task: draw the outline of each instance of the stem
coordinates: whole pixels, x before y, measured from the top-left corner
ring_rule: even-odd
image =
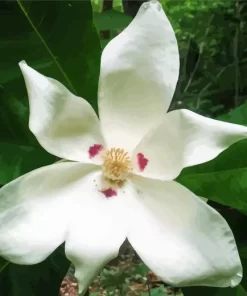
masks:
[[[8,266],[9,262],[7,261],[2,265],[0,267],[0,273]]]

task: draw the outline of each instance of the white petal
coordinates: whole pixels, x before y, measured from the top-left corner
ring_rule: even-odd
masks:
[[[89,157],[89,148],[95,144],[99,144],[103,145],[103,140],[101,135],[99,121],[94,111],[87,101],[70,93],[62,84],[55,80],[42,75],[30,67],[22,60],[19,64],[24,77],[29,98],[30,108],[30,114],[29,127],[41,145],[49,152],[61,158],[77,161],[89,162],[93,161]]]
[[[148,179],[140,177],[136,177],[133,182],[135,188],[138,193],[132,193],[131,205],[128,218],[133,221],[128,236],[129,241],[142,259],[153,272],[165,282],[176,287],[198,285],[222,287],[233,286],[237,285],[240,281],[242,277],[242,268],[234,238],[232,232],[227,223],[221,215],[187,189],[174,181],[164,181]]]
[[[153,1],[142,5],[138,13],[135,18],[128,27],[108,44],[104,50],[102,55],[99,88],[99,112],[102,125],[102,130],[108,145],[108,146],[125,148],[128,150],[132,150],[147,131],[162,119],[169,106],[175,89],[179,73],[179,56],[177,43],[175,35],[170,23],[162,8],[159,9],[161,3]]]
[[[203,202],[207,203],[208,201],[208,199],[204,197],[198,196]]]
[[[43,260],[61,244],[65,239],[66,232],[68,227],[68,218],[70,218],[73,210],[73,200],[79,195],[83,194],[81,187],[81,180],[87,173],[99,167],[92,165],[84,165],[80,163],[65,162],[44,167],[33,171],[15,180],[3,187],[0,191],[0,255],[12,262],[19,264],[34,264]]]
[[[133,153],[133,160],[136,165],[136,173],[147,177],[165,180],[171,180],[176,178],[184,167],[186,167],[206,162],[214,158],[224,150],[236,142],[247,137],[247,128],[243,126],[224,122],[208,118],[197,114],[191,111],[184,109],[174,111],[167,113],[161,125],[149,132],[142,140]],[[138,153],[143,154],[143,158],[145,157],[148,163],[142,172],[138,163]]]
[[[84,179],[83,192],[85,192],[83,199],[78,198],[73,213],[73,219],[71,222],[70,227],[66,241],[66,251],[67,257],[75,264],[76,271],[75,275],[79,282],[79,288],[80,292],[84,293],[96,276],[107,263],[118,255],[119,248],[126,238],[127,221],[124,220],[124,203],[125,197],[123,192],[117,192],[117,195],[107,199],[99,190],[98,184],[100,183],[99,178],[99,173],[93,173]]]

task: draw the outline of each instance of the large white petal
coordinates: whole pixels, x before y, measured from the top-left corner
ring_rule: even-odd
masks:
[[[84,194],[82,187],[81,179],[88,173],[98,167],[93,165],[69,162],[65,162],[44,167],[33,171],[15,180],[3,187],[0,191],[0,255],[12,262],[19,264],[34,264],[43,260],[61,244],[65,239],[66,232],[68,228],[68,220],[73,215],[74,201],[76,197]]]
[[[61,158],[77,161],[90,162],[92,161],[89,156],[89,148],[95,145],[103,144],[103,140],[101,134],[99,121],[94,111],[88,102],[83,99],[72,94],[59,82],[51,78],[46,77],[36,71],[30,67],[23,61],[19,64],[25,80],[29,99],[30,111],[29,127],[41,145],[49,152]]]
[[[126,237],[126,231],[128,219],[125,214],[124,208],[125,196],[122,190],[117,192],[117,195],[107,199],[100,191],[100,173],[93,173],[83,180],[83,192],[85,192],[83,199],[78,198],[73,211],[73,218],[71,222],[70,227],[66,241],[66,251],[67,257],[75,264],[76,271],[75,275],[79,282],[79,288],[80,292],[84,293],[100,271],[109,261],[117,256],[120,247]]]
[[[247,128],[243,126],[224,122],[208,118],[197,114],[191,111],[184,109],[174,111],[167,113],[162,123],[147,134],[136,148],[133,154],[133,160],[136,165],[136,173],[148,177],[166,180],[175,179],[184,167],[190,166],[206,162],[214,158],[224,150],[236,142],[247,137]],[[138,154],[143,154],[143,159],[147,159],[145,168],[141,169],[138,160]]]
[[[132,196],[131,204],[128,217],[132,222],[128,236],[129,241],[145,263],[149,266],[151,270],[165,282],[174,286],[187,286],[200,285],[221,287],[234,286],[238,284],[242,277],[242,268],[234,238],[232,232],[227,223],[220,214],[183,186],[173,181],[164,181],[148,179],[140,177],[135,177],[133,181],[133,186],[135,189],[128,197]]]
[[[119,147],[131,150],[135,147],[143,135],[163,117],[169,106],[174,93],[179,73],[179,56],[177,43],[175,35],[170,23],[159,2],[152,1],[142,5],[134,19],[127,28],[109,43],[103,51],[101,62],[101,68],[99,86],[99,112],[102,125],[102,130],[108,145],[112,147]]]

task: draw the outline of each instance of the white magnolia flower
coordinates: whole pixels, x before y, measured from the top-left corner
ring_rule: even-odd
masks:
[[[238,285],[242,277],[242,268],[233,235],[227,223],[220,214],[183,186],[173,181],[185,167],[209,161],[235,142],[247,137],[247,128],[206,118],[184,109],[166,113],[175,90],[179,72],[179,55],[175,34],[158,1],[143,4],[134,20],[124,31],[107,45],[102,55],[98,97],[100,122],[91,106],[85,100],[74,95],[56,80],[43,76],[31,68],[24,62],[19,63],[24,76],[30,101],[30,129],[48,152],[71,161],[53,164],[33,171],[13,181],[0,190],[0,255],[12,262],[19,264],[34,264],[43,260],[65,241],[66,255],[74,264],[81,291],[85,292],[94,277],[106,263],[118,254],[119,248],[126,238],[151,270],[165,282],[175,286],[201,285],[222,287]]]

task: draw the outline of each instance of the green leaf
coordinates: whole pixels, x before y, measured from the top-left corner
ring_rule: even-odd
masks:
[[[211,161],[203,164],[187,168],[185,168],[177,179],[178,182],[185,186],[197,195],[208,198],[208,199],[237,209],[247,215],[247,200],[246,196],[247,188],[247,159],[246,155],[247,147],[247,140],[242,140],[221,153],[218,157]]]
[[[184,296],[246,296],[247,294],[247,293],[241,285],[238,286],[234,288],[219,288],[199,287],[191,287],[181,289],[183,290],[183,292]]]
[[[242,105],[236,108],[227,114],[221,115],[216,119],[224,121],[237,124],[246,125],[247,127],[247,102]]]
[[[38,264],[29,266],[23,266],[10,263],[8,265],[0,274],[0,295],[17,296],[55,296],[59,295],[59,290],[61,282],[65,275],[69,267],[69,262],[66,258],[64,254],[64,246],[60,246],[57,250],[44,261]]]
[[[238,247],[238,248],[240,255],[241,259],[246,260],[246,264],[247,262],[247,245],[246,243],[241,245]]]
[[[171,294],[167,294],[163,286],[159,286],[161,287],[150,289],[150,291],[149,292],[145,292],[141,293],[141,296],[167,296]],[[179,296],[184,296],[181,294],[179,294]]]
[[[0,257],[0,273],[8,266],[9,262],[6,260]]]
[[[0,168],[1,166],[0,175],[0,184],[5,184],[22,175],[34,169],[53,163],[57,160],[56,157],[48,153],[43,149],[39,147],[25,146],[7,143],[0,141]]]
[[[95,12],[94,14],[94,18],[95,24],[99,31],[100,30],[113,30],[124,29],[129,25],[132,20],[133,19],[129,16],[113,9],[111,10],[104,11],[100,13]]]
[[[93,22],[91,4],[89,0],[73,1],[21,1],[5,1],[1,6],[0,31],[0,56],[5,58],[1,60],[0,83],[0,140],[0,165],[1,169],[0,184],[3,184],[17,176],[40,166],[50,164],[54,161],[54,157],[52,157],[40,147],[37,141],[28,128],[29,109],[26,88],[18,64],[21,60],[25,60],[29,65],[45,75],[56,79],[67,86],[72,92],[88,100],[96,110],[97,106],[97,88],[99,72],[101,50],[99,37]],[[8,151],[8,144],[13,154]]]
[[[242,287],[247,291],[247,275],[246,273],[247,267],[247,242],[245,241],[246,242],[238,245],[238,249],[240,256],[243,268],[243,279],[241,283]],[[247,292],[246,293],[245,295],[247,296]]]
[[[102,48],[104,48],[110,40],[114,38],[120,32],[127,27],[132,20],[132,18],[121,12],[120,12],[113,9],[111,10],[104,11],[100,13],[96,12],[94,14],[94,21],[97,28],[100,34],[101,38],[101,44]]]
[[[95,103],[97,92],[97,88],[101,51],[99,38],[92,20],[92,11],[90,1],[76,1],[72,3],[68,1],[57,2],[55,1],[48,2],[42,1],[18,1],[7,2],[5,14],[1,15],[0,24],[1,42],[0,53],[4,58],[1,65],[0,83],[3,87],[9,90],[8,83],[22,76],[18,67],[18,62],[24,59],[30,65],[44,74],[53,77],[66,85],[70,90],[79,95],[84,97],[91,102]],[[21,78],[22,90],[21,95],[26,94],[22,79]],[[10,89],[14,93],[19,97],[20,93],[14,89]],[[4,29],[8,26],[8,30]]]

